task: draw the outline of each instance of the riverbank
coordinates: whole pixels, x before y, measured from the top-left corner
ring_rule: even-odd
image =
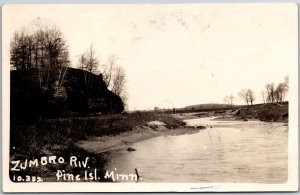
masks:
[[[101,152],[119,148],[130,149],[130,144],[155,137],[166,135],[175,135],[198,132],[201,127],[195,128],[187,128],[185,122],[171,115],[158,113],[154,113],[136,112],[137,113],[108,115],[89,117],[81,117],[63,118],[41,119],[33,121],[13,121],[11,124],[10,135],[10,162],[15,161],[26,162],[26,160],[52,156],[64,158],[64,163],[59,164],[49,164],[39,167],[28,167],[17,172],[10,170],[10,178],[12,179],[15,175],[24,177],[28,175],[41,177],[45,181],[49,182],[58,181],[56,176],[57,170],[64,170],[66,173],[83,176],[85,169],[71,165],[70,159],[73,155],[80,160],[85,160],[88,156],[89,160],[88,166],[98,170],[100,178],[105,174],[104,166],[107,161]],[[10,164],[11,169],[14,166]]]
[[[188,119],[208,117],[216,117],[217,120],[222,120],[229,121],[227,120],[233,121],[231,120],[239,121],[258,120],[268,122],[283,122],[288,123],[288,102],[280,102],[276,103],[270,103],[250,105],[246,106],[234,107],[230,109],[222,110],[219,109],[214,111],[207,111],[184,113],[180,113],[176,114],[176,117],[183,120]]]
[[[282,183],[286,182],[288,170],[288,128],[287,124],[280,122],[266,122],[253,119],[247,121],[239,120],[217,120],[215,116],[184,120],[190,126],[196,125],[207,126],[207,128],[191,135],[163,136],[137,143],[132,146],[137,150],[131,153],[123,149],[111,151],[104,154],[108,160],[105,169],[110,170],[117,168],[118,173],[132,173],[137,168],[141,177],[145,183],[155,183],[159,182],[168,183],[179,183],[183,182],[194,183],[211,183],[225,182],[248,183]]]
[[[129,151],[133,151],[136,149],[132,145],[135,143],[147,140],[155,137],[162,136],[192,134],[197,132],[201,129],[205,128],[200,126],[194,127],[183,126],[179,128],[171,129],[165,127],[165,125],[159,125],[157,126],[139,126],[130,131],[124,132],[118,135],[108,135],[95,137],[91,137],[85,140],[78,141],[76,144],[77,147],[82,148],[90,152],[97,153],[101,153],[113,150],[124,149]]]

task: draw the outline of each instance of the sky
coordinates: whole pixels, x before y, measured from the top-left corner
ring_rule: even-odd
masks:
[[[241,90],[250,88],[255,91],[256,103],[262,102],[261,91],[267,83],[274,82],[275,84],[284,81],[284,77],[290,74],[298,64],[298,36],[297,5],[292,3],[257,3],[239,4],[220,3],[216,4],[156,4],[70,5],[5,5],[3,11],[3,46],[9,48],[9,41],[14,31],[24,28],[30,31],[34,30],[38,23],[58,26],[63,33],[68,45],[72,66],[76,67],[79,55],[93,45],[101,64],[105,63],[110,55],[118,56],[117,64],[125,68],[127,79],[126,88],[128,99],[128,110],[152,109],[156,107],[164,108],[179,107],[205,103],[222,103],[225,96],[232,94],[235,98],[234,103],[239,104],[243,103],[238,94]],[[9,59],[9,49],[3,51],[4,59]]]

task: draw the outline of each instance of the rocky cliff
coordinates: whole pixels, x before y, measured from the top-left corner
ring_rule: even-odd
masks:
[[[68,68],[61,86],[57,89],[55,84],[57,83],[57,72],[47,72],[46,79],[41,80],[41,73],[39,69],[19,70],[11,70],[11,87],[10,91],[11,95],[11,119],[25,118],[48,117],[54,117],[70,115],[83,116],[90,114],[119,113],[124,110],[124,105],[120,97],[108,90],[102,78],[102,75],[97,75],[78,69]]]

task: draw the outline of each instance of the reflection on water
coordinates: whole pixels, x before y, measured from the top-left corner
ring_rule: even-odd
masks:
[[[196,134],[173,136],[164,136],[151,139],[132,145],[137,151],[131,152],[124,150],[113,151],[106,154],[109,160],[106,170],[112,170],[116,168],[119,173],[129,174],[134,173],[134,169],[137,168],[144,182],[227,182],[250,183],[284,183],[287,179],[287,168],[288,160],[287,156],[288,146],[288,128],[286,124],[282,123],[268,123],[257,121],[250,121],[246,122],[236,121],[224,122],[226,121],[213,121],[208,118],[200,118],[185,121],[190,125],[205,125],[208,127]]]

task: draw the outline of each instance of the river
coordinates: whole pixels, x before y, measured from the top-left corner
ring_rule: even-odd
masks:
[[[118,170],[115,172],[127,174],[133,173],[136,167],[143,182],[177,182],[194,183],[227,182],[231,183],[235,182],[242,183],[282,183],[286,182],[288,174],[288,126],[284,123],[270,123],[258,121],[223,121],[211,120],[214,118],[197,118],[186,120],[189,125],[202,125],[208,127],[198,132],[199,133],[174,136],[161,136],[137,143],[132,146],[137,150],[131,153],[125,150],[117,150],[106,153],[109,160],[105,170]]]

